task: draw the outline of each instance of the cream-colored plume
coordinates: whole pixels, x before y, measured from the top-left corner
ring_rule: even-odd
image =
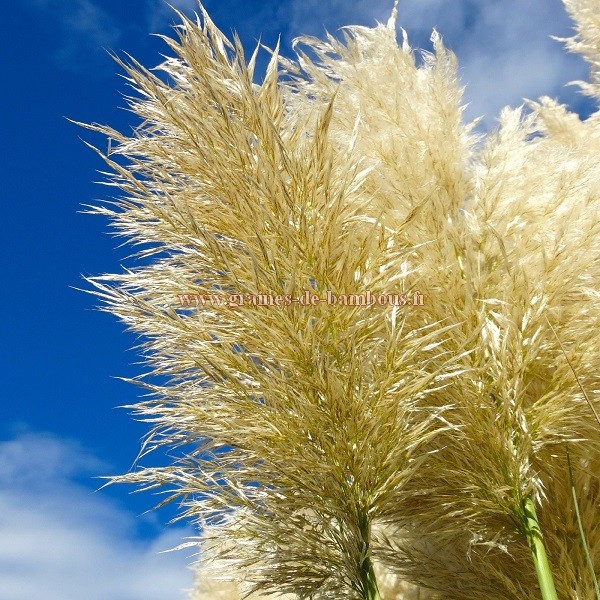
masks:
[[[168,490],[205,532],[195,598],[260,598],[266,594],[315,599],[533,600],[542,597],[593,599],[600,562],[600,333],[600,116],[583,120],[549,98],[501,113],[499,129],[483,138],[464,118],[455,57],[433,33],[433,53],[416,56],[405,37],[399,46],[393,17],[387,26],[346,28],[342,40],[300,38],[295,62],[274,53],[261,83],[255,74],[256,52],[247,62],[238,39],[230,43],[202,9],[198,23],[182,16],[177,40],[165,39],[173,54],[154,74],[135,62],[123,65],[138,96],[129,102],[142,122],[130,137],[97,125],[112,141],[109,184],[121,190],[121,198],[94,211],[109,216],[116,232],[141,249],[142,262],[121,273],[91,279],[106,308],[143,339],[149,374],[136,380],[150,395],[132,409],[152,426],[143,450],[166,445],[177,458],[168,466],[141,467],[115,480]],[[593,80],[584,88],[599,99],[600,11],[598,1],[566,0],[579,32],[567,45],[590,60]],[[211,561],[230,582],[214,588],[206,567]]]

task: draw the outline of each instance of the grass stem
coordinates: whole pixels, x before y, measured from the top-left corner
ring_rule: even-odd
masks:
[[[364,600],[382,600],[380,594],[374,569],[370,558],[366,558],[363,564],[364,573],[363,580],[363,588],[365,593]]]
[[[358,524],[361,534],[364,552],[360,572],[362,593],[364,600],[382,600],[381,598],[373,565],[370,555],[371,535],[371,526],[369,520],[365,511],[358,510],[359,518]]]
[[[545,548],[542,534],[537,517],[534,503],[532,498],[528,497],[522,502],[523,514],[523,520],[525,527],[527,537],[532,553],[537,576],[543,600],[558,600],[553,578]]]
[[[571,487],[573,501],[582,544],[591,574],[597,600],[600,600],[600,587],[597,578],[595,574],[594,563],[591,557],[579,509],[577,495],[574,482],[569,452],[567,446],[566,448],[568,465]]]

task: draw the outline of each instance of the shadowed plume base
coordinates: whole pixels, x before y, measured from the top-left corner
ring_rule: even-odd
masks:
[[[130,137],[106,126],[86,126],[109,137],[107,184],[119,190],[119,199],[89,211],[109,217],[113,227],[145,259],[120,273],[90,278],[94,294],[141,339],[148,373],[133,380],[147,395],[130,409],[151,427],[135,470],[111,480],[163,492],[201,529],[196,600],[275,596],[317,600],[507,600],[594,599],[600,562],[600,336],[600,113],[583,120],[547,97],[501,113],[497,130],[483,137],[464,117],[456,60],[434,31],[432,52],[417,57],[405,37],[397,43],[395,11],[387,25],[345,28],[340,39],[299,38],[292,61],[274,51],[262,80],[254,73],[258,49],[247,59],[237,38],[229,42],[199,5],[198,21],[182,18],[174,39],[163,38],[173,55],[151,72],[132,59],[120,62],[136,94],[128,103],[141,122]],[[308,290],[317,296],[420,293],[428,300],[419,306],[304,305],[228,307],[175,301],[181,297],[281,295],[296,298]],[[579,84],[590,97],[600,99],[600,5],[597,0],[565,0],[578,30],[566,47],[583,55],[591,65],[590,81]],[[152,449],[169,447],[172,465],[152,467]]]

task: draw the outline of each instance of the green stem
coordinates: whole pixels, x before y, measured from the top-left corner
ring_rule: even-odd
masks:
[[[579,509],[577,495],[574,482],[568,446],[566,446],[567,461],[568,465],[571,487],[575,511],[580,534],[580,538],[583,546],[586,558],[593,582],[597,600],[600,600],[600,588],[595,573],[594,563],[591,557]]]
[[[578,506],[578,502],[575,487],[572,485],[572,493],[580,535],[586,558],[591,574],[597,599],[600,600],[600,588],[595,573],[593,561],[590,554]]]
[[[381,598],[375,574],[371,560],[367,557],[363,563],[363,588],[365,592],[364,600],[381,600]]]
[[[363,596],[364,600],[382,600],[379,590],[376,577],[370,555],[370,541],[371,529],[369,520],[365,513],[359,512],[359,526],[361,534],[363,547],[365,551],[364,558],[361,565],[361,579]]]
[[[526,535],[533,555],[533,559],[540,588],[543,600],[558,600],[551,570],[543,541],[543,537],[539,525],[533,500],[529,497],[522,501],[523,519]]]

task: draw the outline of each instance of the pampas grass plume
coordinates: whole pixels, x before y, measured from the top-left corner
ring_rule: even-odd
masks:
[[[130,137],[104,126],[88,126],[112,139],[107,183],[121,191],[117,201],[91,210],[109,217],[116,233],[138,248],[143,261],[128,270],[90,279],[104,306],[143,339],[148,374],[135,380],[149,395],[131,409],[151,426],[143,452],[165,445],[177,456],[171,465],[138,468],[113,480],[165,491],[203,531],[196,599],[279,596],[284,598],[497,600],[532,599],[552,597],[592,599],[600,557],[600,376],[600,212],[600,119],[597,113],[584,121],[548,97],[501,113],[498,129],[484,137],[464,117],[456,59],[434,31],[432,53],[414,54],[406,36],[397,44],[394,13],[387,26],[344,28],[342,38],[299,38],[294,62],[274,51],[261,84],[254,73],[258,49],[247,60],[238,39],[227,40],[200,5],[198,21],[181,15],[176,39],[164,38],[173,55],[151,72],[133,60],[120,61],[136,94],[128,101],[141,122]],[[425,299],[417,306],[305,305],[269,306],[182,303],[177,299],[215,296],[350,297],[368,291],[375,297],[396,294]],[[591,62],[591,82],[579,84],[587,94],[600,99],[600,4],[595,0],[565,0],[578,32],[566,45]],[[230,583],[214,583],[214,565]]]

